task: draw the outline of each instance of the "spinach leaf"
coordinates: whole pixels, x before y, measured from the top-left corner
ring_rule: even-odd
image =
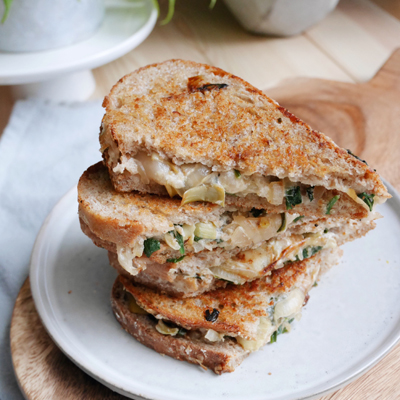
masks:
[[[180,247],[180,249],[179,250],[182,255],[185,254],[184,243],[183,236],[178,232],[174,230],[175,231],[169,231],[176,239]]]
[[[329,215],[333,207],[337,201],[338,199],[339,201],[340,195],[337,195],[333,197],[329,202],[327,206],[326,215]]]
[[[176,238],[178,243],[180,246],[180,252],[183,256],[185,253],[183,237],[181,234],[175,231],[175,238]]]
[[[306,189],[307,195],[311,203],[314,199],[314,186],[312,186]]]
[[[169,263],[176,263],[182,261],[185,257],[185,255],[182,256],[178,258],[167,259],[166,261]]]
[[[154,252],[160,250],[160,243],[158,240],[151,238],[149,238],[144,241],[144,251],[145,255],[149,258]]]
[[[285,192],[286,204],[286,208],[289,210],[296,206],[297,205],[302,203],[302,199],[301,195],[300,188],[299,186],[295,186],[288,188]]]
[[[369,209],[371,212],[374,204],[374,199],[375,195],[373,194],[369,194],[365,192],[358,194],[357,196],[366,203],[369,208]]]
[[[303,259],[305,259],[311,257],[321,250],[322,248],[322,246],[310,246],[303,249]]]

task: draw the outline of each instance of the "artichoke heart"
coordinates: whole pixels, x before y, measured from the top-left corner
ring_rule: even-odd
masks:
[[[183,224],[182,228],[183,230],[183,240],[185,241],[190,238],[191,238],[195,230],[195,226],[193,225]]]
[[[216,228],[211,222],[207,223],[202,223],[200,222],[195,225],[194,235],[200,238],[205,239],[216,239],[217,237],[217,232]]]
[[[169,327],[161,320],[159,320],[157,325],[156,326],[156,330],[160,333],[164,335],[169,335],[174,336],[179,332],[179,328],[173,328]]]
[[[174,197],[174,196],[179,194],[176,189],[172,186],[168,184],[166,184],[165,187],[168,192],[168,193],[171,198]]]
[[[182,205],[192,202],[198,201],[202,201],[214,203],[224,207],[225,203],[225,192],[222,186],[217,184],[210,185],[212,186],[205,185],[201,185],[190,189],[185,192],[182,198],[181,206]]]
[[[164,239],[168,246],[175,250],[180,250],[180,246],[178,242],[172,233],[169,232],[164,235]]]
[[[129,298],[128,301],[128,305],[129,311],[135,314],[148,314],[147,312],[138,305],[134,297],[129,293],[128,294]]]

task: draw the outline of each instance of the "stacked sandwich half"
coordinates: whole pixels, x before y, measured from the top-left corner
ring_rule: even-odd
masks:
[[[112,306],[116,317],[125,330],[145,345],[161,353],[211,369],[218,374],[233,371],[248,354],[275,340],[278,334],[288,332],[309,298],[308,293],[323,272],[338,261],[340,251],[338,246],[362,236],[375,227],[375,206],[390,197],[376,172],[352,153],[338,147],[332,140],[314,130],[248,83],[217,68],[186,61],[173,60],[140,69],[122,78],[113,88],[103,104],[106,109],[101,128],[100,141],[104,162],[90,167],[82,176],[79,183],[79,213],[82,230],[95,244],[108,250],[110,263],[120,274],[113,287]]]

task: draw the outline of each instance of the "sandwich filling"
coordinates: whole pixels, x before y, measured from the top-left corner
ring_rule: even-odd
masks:
[[[306,301],[306,296],[300,288],[295,288],[287,293],[270,297],[269,305],[266,310],[266,315],[259,318],[258,325],[256,329],[256,335],[254,339],[250,339],[240,336],[234,336],[224,333],[220,333],[212,329],[206,329],[202,328],[196,329],[186,329],[179,325],[168,320],[163,319],[159,319],[155,329],[161,334],[176,337],[186,337],[191,339],[202,340],[213,343],[224,341],[229,338],[234,340],[242,346],[244,350],[252,352],[258,350],[266,344],[276,342],[278,334],[287,333],[291,331],[293,320],[301,320],[301,310]],[[128,291],[127,295],[129,311],[135,314],[146,314],[151,315],[138,305],[133,296]],[[214,318],[211,313],[210,311],[210,318]]]
[[[146,296],[151,296],[150,292],[144,296],[136,292],[137,288],[127,284],[125,288],[127,296],[129,311],[136,314],[152,314],[158,321],[156,329],[160,334],[178,337],[194,338],[207,342],[216,343],[229,339],[234,340],[249,352],[256,351],[267,343],[274,343],[280,333],[290,332],[292,321],[301,319],[301,310],[308,300],[308,292],[316,282],[320,272],[320,262],[310,262],[301,267],[301,273],[297,269],[297,263],[288,266],[282,274],[288,277],[280,277],[281,285],[272,284],[273,290],[269,284],[277,277],[267,278],[266,287],[253,293],[250,287],[244,288],[244,293],[238,295],[238,299],[227,290],[218,309],[214,307],[214,295],[207,293],[194,298],[181,300],[176,303],[177,310],[173,308],[170,315],[166,318],[168,311],[162,312],[153,302],[162,302],[167,309],[174,300],[167,300],[161,295],[155,300],[146,301]],[[192,304],[197,304],[200,310],[204,308],[203,322],[199,321],[192,314],[193,326],[189,322],[185,324],[179,323],[179,316],[186,310],[193,312]],[[257,310],[253,312],[246,309],[246,313],[240,310],[248,305],[253,301],[257,301]],[[228,315],[233,310],[228,310],[231,302],[235,303],[234,309],[235,313]],[[173,316],[175,312],[177,317],[175,322]],[[224,312],[228,313],[225,321]],[[296,278],[291,278],[292,274]],[[217,324],[221,321],[221,325]]]
[[[143,152],[139,152],[133,157],[127,157],[123,155],[118,163],[113,169],[113,173],[122,173],[126,170],[135,175],[139,175],[141,180],[145,185],[154,182],[165,187],[171,197],[178,195],[182,198],[182,205],[188,203],[196,201],[205,201],[225,206],[225,194],[243,197],[249,194],[254,194],[260,197],[266,198],[269,203],[276,206],[282,205],[284,201],[288,210],[293,208],[297,205],[303,203],[307,204],[320,199],[328,190],[320,185],[316,187],[300,183],[292,182],[287,178],[281,179],[270,176],[264,176],[258,173],[246,175],[236,169],[223,172],[213,172],[211,168],[201,164],[189,164],[177,165],[161,158],[155,153],[148,155]],[[356,202],[369,211],[373,210],[374,203],[384,201],[373,194],[363,192],[358,194],[352,189],[348,189],[346,193]],[[333,197],[327,208],[327,215],[341,195],[331,196]]]
[[[323,249],[333,249],[337,247],[337,233],[324,231],[326,233],[321,233],[289,234],[283,237],[277,238],[273,238],[254,249],[245,250],[228,257],[218,256],[213,258],[206,263],[197,260],[196,256],[190,256],[186,263],[175,260],[168,261],[175,263],[176,267],[170,269],[169,273],[173,275],[178,274],[186,278],[193,278],[207,282],[214,278],[240,285],[271,273],[271,270],[281,268],[291,262],[304,260],[314,255]],[[132,263],[124,266],[119,264],[132,275],[135,275],[145,268],[145,263]]]
[[[140,237],[129,247],[117,245],[118,262],[127,270],[132,269],[132,260],[144,254],[148,257],[165,246],[173,250],[179,251],[180,256],[166,262],[179,262],[184,258],[187,252],[199,253],[205,249],[212,250],[219,247],[228,250],[236,248],[251,248],[256,247],[276,236],[281,236],[290,228],[310,219],[297,214],[282,213],[278,214],[268,214],[263,210],[254,209],[249,212],[225,212],[218,222],[199,222],[194,225],[185,224],[172,226],[170,231],[162,235],[158,235],[150,238]]]

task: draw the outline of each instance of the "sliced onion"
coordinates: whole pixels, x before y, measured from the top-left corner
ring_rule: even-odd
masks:
[[[180,168],[169,161],[163,160],[156,154],[154,153],[150,156],[149,156],[143,152],[138,152],[134,158],[141,163],[148,178],[148,179],[152,180],[161,185],[165,185],[167,184],[175,188],[180,188],[184,187],[185,182],[185,178]]]
[[[275,321],[279,321],[282,319],[293,315],[300,311],[304,302],[305,296],[302,290],[296,288],[290,292],[287,298],[278,302],[275,306],[274,317]]]
[[[245,191],[248,185],[247,186],[247,181],[248,181],[247,177],[243,175],[239,178],[236,177],[234,169],[230,171],[220,173],[219,179],[220,183],[223,187],[227,193],[229,193],[233,194]]]
[[[216,239],[217,237],[217,230],[216,228],[211,222],[207,223],[202,223],[200,222],[195,225],[194,235],[200,238],[205,239]]]
[[[145,184],[149,184],[150,182],[150,180],[146,173],[146,171],[143,165],[139,160],[135,160],[138,172],[141,177],[142,182]]]
[[[318,186],[314,188],[314,196],[313,203],[314,201],[318,202],[320,200],[324,193],[326,189],[325,188],[321,186]]]
[[[201,164],[189,164],[187,165],[181,165],[181,169],[186,178],[185,188],[186,190],[200,185],[204,178],[211,173],[211,169]]]
[[[226,271],[219,267],[211,267],[210,270],[216,278],[225,280],[231,282],[235,284],[242,284],[246,282],[246,279],[245,279],[240,276]]]
[[[233,246],[242,247],[246,247],[251,245],[252,241],[241,226],[238,226],[233,233],[230,238],[230,241]]]
[[[246,280],[255,278],[259,277],[261,271],[271,263],[273,254],[268,247],[261,247],[249,250],[239,253],[238,257],[228,260],[219,266],[219,268],[231,274],[238,275]]]
[[[234,223],[239,225],[243,230],[252,243],[256,244],[270,239],[275,236],[282,223],[282,219],[280,214],[272,214],[266,217],[256,218],[246,218],[243,216],[238,216],[234,217]],[[236,229],[232,237],[232,244],[237,244],[233,242]]]

